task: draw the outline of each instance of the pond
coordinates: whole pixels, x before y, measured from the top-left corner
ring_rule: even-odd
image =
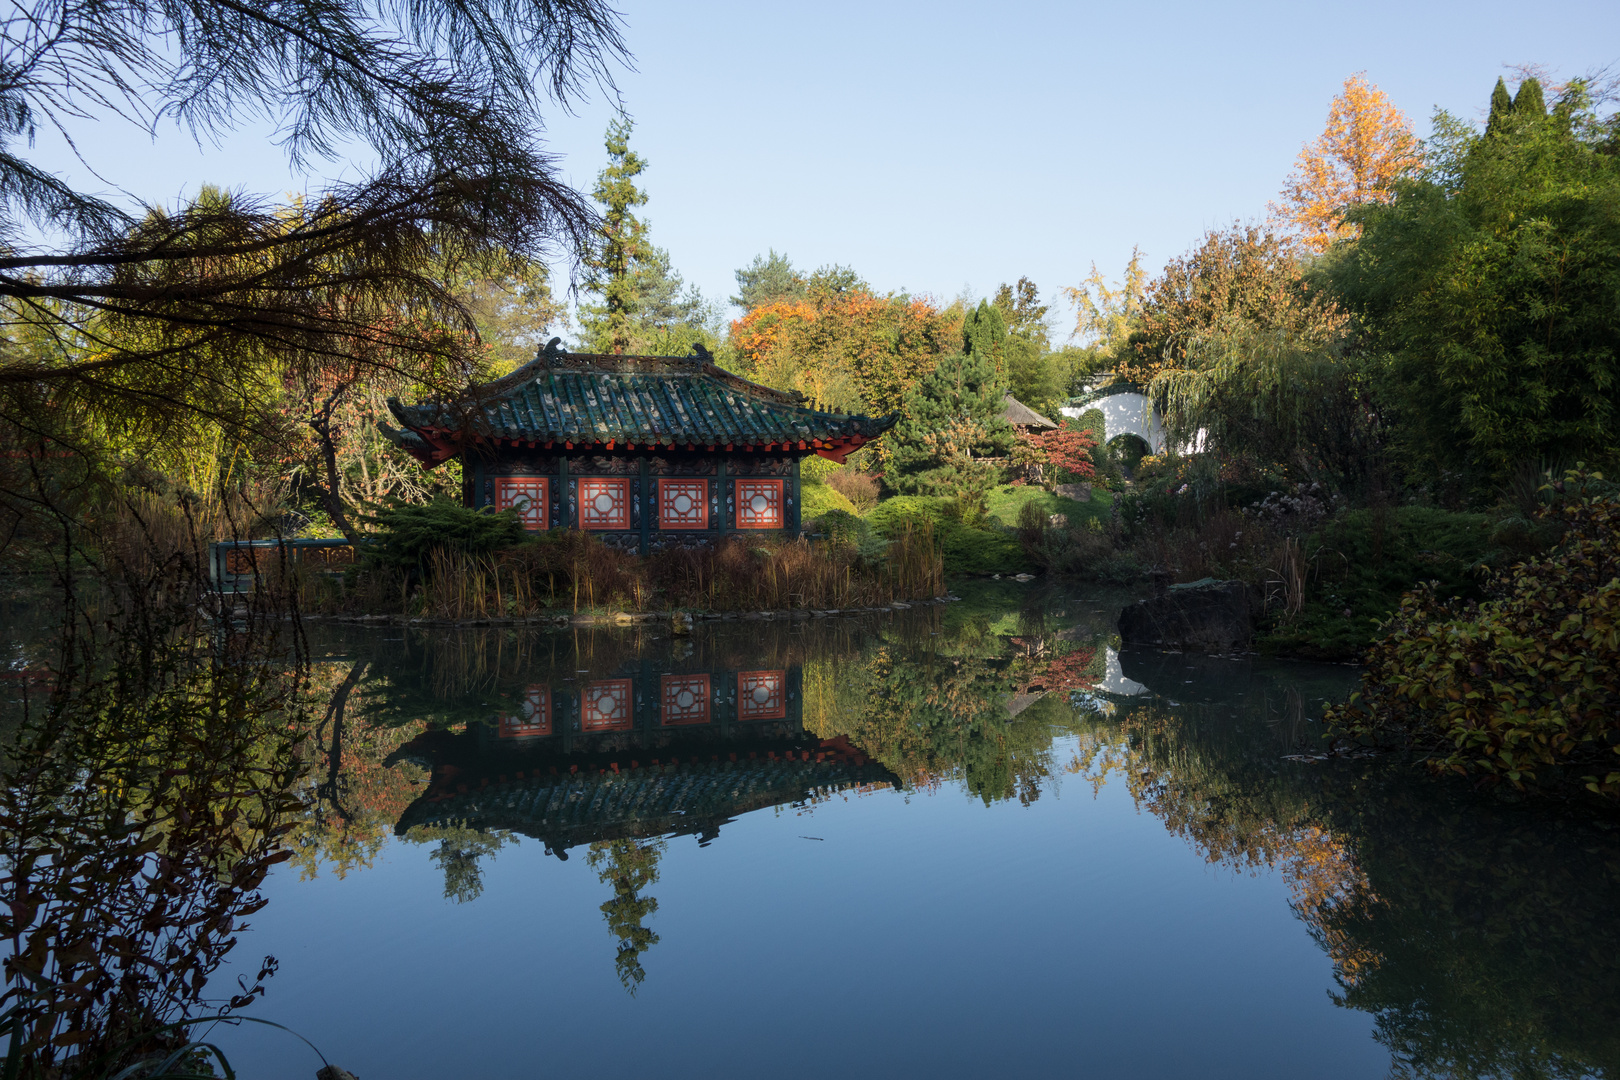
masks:
[[[310,745],[291,860],[276,868],[220,982],[252,978],[265,954],[280,964],[251,1013],[285,1025],[367,1080],[463,1076],[822,1076],[851,1069],[906,1076],[1081,1075],[1148,1077],[1620,1076],[1620,833],[1606,821],[1492,799],[1383,758],[1322,758],[1316,717],[1355,684],[1352,668],[1121,650],[1112,629],[1122,599],[1035,584],[964,587],[964,602],[856,618],[699,623],[689,636],[658,626],[569,631],[307,627],[324,712]],[[242,1078],[312,1076],[320,1059],[283,1031],[247,1025],[210,1031]]]

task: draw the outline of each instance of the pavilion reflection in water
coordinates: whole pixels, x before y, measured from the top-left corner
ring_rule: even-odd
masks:
[[[399,836],[418,826],[505,830],[534,837],[563,859],[571,846],[614,840],[694,833],[705,844],[737,815],[772,806],[816,801],[847,789],[900,785],[898,777],[841,738],[823,740],[804,731],[801,669],[674,671],[656,662],[644,662],[597,678],[588,673],[527,685],[518,710],[496,714],[488,724],[471,724],[463,731],[430,730],[399,749],[389,760],[412,760],[431,770],[428,787],[403,813],[395,828]]]

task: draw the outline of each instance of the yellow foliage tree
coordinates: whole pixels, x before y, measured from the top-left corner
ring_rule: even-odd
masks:
[[[1269,204],[1275,219],[1298,230],[1302,241],[1311,251],[1322,252],[1337,240],[1356,237],[1358,228],[1343,221],[1344,207],[1361,203],[1390,201],[1395,181],[1421,165],[1421,148],[1409,120],[1363,72],[1346,78],[1343,92],[1333,99],[1324,132],[1316,141],[1304,146],[1282,191],[1280,203]]]
[[[1099,347],[1111,353],[1122,347],[1134,328],[1142,307],[1146,277],[1140,249],[1134,246],[1132,256],[1126,268],[1123,280],[1117,287],[1112,287],[1093,262],[1090,274],[1079,287],[1063,287],[1062,293],[1077,309],[1074,336],[1084,344]]]

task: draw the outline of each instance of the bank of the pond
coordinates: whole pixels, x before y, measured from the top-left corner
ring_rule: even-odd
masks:
[[[302,613],[297,616],[305,621],[360,625],[382,625],[424,627],[548,627],[552,628],[666,625],[689,627],[694,622],[789,621],[890,614],[915,608],[958,601],[959,597],[946,595],[926,599],[850,608],[807,609],[803,608],[738,611],[683,610],[627,612],[623,611],[547,613],[510,617],[482,617],[466,619],[435,618],[394,614],[338,614]]]

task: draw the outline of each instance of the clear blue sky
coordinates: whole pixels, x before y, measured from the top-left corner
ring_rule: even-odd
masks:
[[[1426,133],[1434,106],[1477,119],[1504,64],[1539,63],[1566,77],[1620,61],[1620,2],[1597,2],[1000,4],[825,2],[815,5],[627,0],[622,4],[636,69],[617,74],[624,105],[637,123],[633,144],[651,162],[645,180],[653,240],[671,251],[676,268],[714,299],[733,292],[733,270],[773,246],[807,269],[832,261],[852,266],[876,286],[950,298],[966,288],[978,295],[1028,274],[1048,297],[1085,276],[1092,262],[1115,277],[1138,244],[1155,270],[1209,228],[1265,214],[1302,144],[1321,132],[1329,102],[1348,75],[1364,69]],[[257,129],[203,152],[178,134],[152,142],[105,123],[78,133],[87,156],[107,180],[146,199],[169,201],[205,181],[265,193],[303,186]],[[588,188],[604,161],[601,139],[613,105],[599,94],[571,116],[553,113],[548,138],[574,184]],[[43,133],[34,160],[90,181],[61,145]]]

